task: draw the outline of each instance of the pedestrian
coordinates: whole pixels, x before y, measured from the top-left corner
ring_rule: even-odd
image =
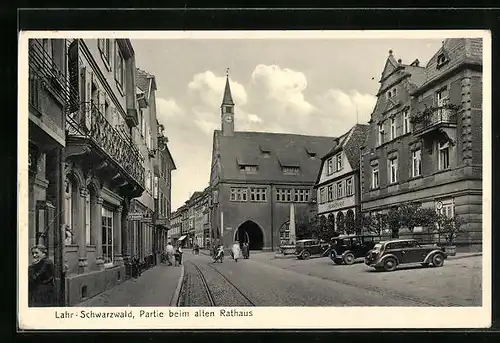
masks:
[[[179,244],[175,253],[176,257],[176,262],[177,260],[178,265],[182,265],[182,256],[183,252],[182,249],[181,244]]]
[[[235,241],[233,245],[232,250],[233,259],[237,262],[241,255],[241,249],[238,241]]]
[[[247,242],[244,242],[243,245],[242,249],[242,253],[244,258],[247,259],[249,258],[249,246]]]
[[[169,241],[166,247],[167,262],[169,266],[172,266],[174,263],[174,248],[171,243],[170,241]]]
[[[54,273],[54,264],[47,256],[47,250],[45,246],[41,245],[37,245],[31,248],[32,262],[28,269],[29,281],[29,307],[52,307],[56,304]]]

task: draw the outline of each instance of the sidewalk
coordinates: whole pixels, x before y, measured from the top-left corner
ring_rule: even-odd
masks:
[[[164,306],[175,306],[178,299],[181,282],[184,272],[184,266],[176,267],[162,265],[158,265],[142,273],[140,277],[136,279],[133,278],[122,283],[105,292],[99,294],[94,297],[74,306],[77,307],[97,307],[101,306],[106,307],[112,307],[141,306],[147,307]]]

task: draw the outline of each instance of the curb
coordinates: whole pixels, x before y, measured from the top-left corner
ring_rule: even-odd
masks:
[[[463,256],[447,256],[447,259],[450,260],[465,259],[465,258],[481,256],[484,254],[480,253],[474,253],[472,254],[471,254]]]
[[[170,302],[170,306],[172,307],[176,307],[178,306],[178,302],[180,295],[181,288],[182,286],[182,282],[184,278],[184,264],[182,264],[181,275],[179,278],[176,289],[172,298]]]

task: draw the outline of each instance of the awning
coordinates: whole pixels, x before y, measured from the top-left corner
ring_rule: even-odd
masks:
[[[188,236],[184,235],[182,236],[177,240],[181,241],[183,240]]]

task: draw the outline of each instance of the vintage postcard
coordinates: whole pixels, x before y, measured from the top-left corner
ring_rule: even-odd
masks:
[[[20,330],[115,329],[428,328],[486,328],[491,322],[491,34],[487,31],[185,31],[173,32],[24,31],[19,37],[19,89],[18,320]]]

